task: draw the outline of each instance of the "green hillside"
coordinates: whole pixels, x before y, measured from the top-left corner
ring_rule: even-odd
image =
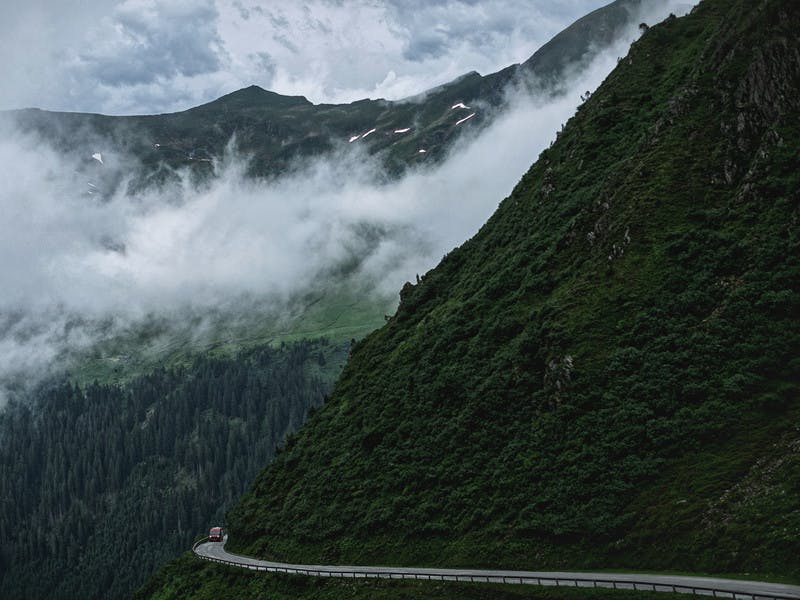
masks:
[[[374,292],[352,283],[350,290],[330,279],[328,288],[302,294],[277,309],[267,301],[252,303],[229,313],[218,311],[181,318],[151,316],[148,320],[125,329],[84,349],[72,352],[64,361],[70,366],[69,373],[74,382],[85,385],[98,381],[102,383],[125,383],[160,366],[175,367],[188,366],[200,356],[230,358],[242,350],[265,345],[276,347],[283,343],[324,338],[337,344],[360,338],[384,324],[386,312],[393,312],[397,300],[384,298]],[[339,375],[337,371],[331,374],[333,380]]]
[[[572,120],[475,237],[451,253],[417,285],[406,284],[396,316],[356,346],[329,402],[304,426],[228,516],[231,550],[297,562],[548,568],[620,568],[800,576],[800,176],[797,159],[800,136],[800,5],[779,0],[705,0],[691,15],[652,27]],[[177,595],[204,594],[196,583]],[[248,585],[244,573],[230,585]]]

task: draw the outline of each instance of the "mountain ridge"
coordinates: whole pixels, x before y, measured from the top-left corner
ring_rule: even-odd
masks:
[[[172,169],[187,167],[200,178],[212,175],[211,159],[219,159],[234,133],[239,150],[250,157],[250,175],[272,177],[285,171],[295,159],[319,156],[333,151],[339,144],[356,141],[365,145],[369,154],[379,154],[388,173],[396,177],[410,167],[434,164],[442,159],[461,135],[450,106],[458,102],[481,103],[469,127],[485,126],[504,105],[507,86],[513,84],[528,87],[531,93],[560,94],[559,81],[568,69],[584,66],[589,58],[610,44],[631,20],[643,0],[615,0],[568,27],[521,64],[515,64],[483,77],[474,71],[411,98],[424,98],[424,103],[406,100],[364,99],[345,104],[313,104],[302,96],[286,96],[252,85],[187,110],[157,115],[114,116],[97,114],[49,112],[37,108],[3,112],[15,117],[22,129],[55,140],[57,147],[91,153],[81,140],[88,135],[94,144],[98,137],[118,153],[129,153],[141,160],[141,174],[131,185],[133,190],[174,177],[161,168],[163,164]],[[372,128],[379,129],[382,135],[362,136]],[[409,128],[403,135],[391,132]]]

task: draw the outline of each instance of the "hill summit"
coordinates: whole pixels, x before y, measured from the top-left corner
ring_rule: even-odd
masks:
[[[266,108],[276,109],[283,108],[291,108],[297,106],[309,106],[313,104],[303,96],[288,96],[279,94],[275,92],[266,90],[256,85],[252,85],[225,95],[209,103],[193,108],[188,111],[202,111],[212,109],[236,110]]]

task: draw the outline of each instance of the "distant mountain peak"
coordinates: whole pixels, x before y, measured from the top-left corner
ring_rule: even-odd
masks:
[[[234,108],[239,109],[251,107],[261,107],[268,106],[276,108],[288,108],[296,106],[309,106],[313,104],[304,96],[288,96],[264,89],[254,84],[225,95],[213,101],[189,110],[205,110],[211,108]]]

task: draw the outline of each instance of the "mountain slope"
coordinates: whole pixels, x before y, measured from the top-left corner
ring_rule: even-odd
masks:
[[[451,253],[416,285],[406,284],[396,316],[356,346],[331,399],[258,479],[228,518],[233,550],[294,561],[531,567],[680,569],[695,571],[800,574],[800,388],[800,176],[796,168],[800,122],[799,6],[777,0],[705,0],[690,16],[653,27],[583,107],[476,236]]]

